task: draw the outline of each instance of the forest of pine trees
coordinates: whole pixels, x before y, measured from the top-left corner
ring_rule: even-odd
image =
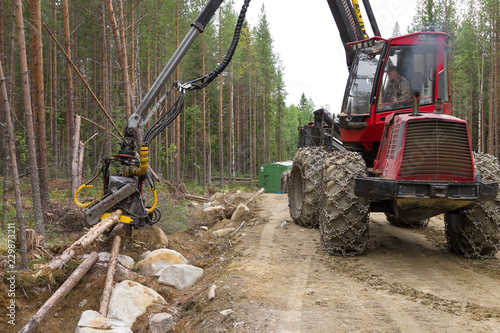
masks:
[[[83,179],[88,179],[99,170],[102,159],[119,151],[119,133],[190,27],[191,23],[205,4],[205,0],[97,0],[81,1],[1,0],[0,5],[0,57],[6,92],[0,107],[0,136],[9,138],[9,118],[14,141],[4,140],[4,149],[0,150],[0,168],[3,176],[12,175],[13,163],[7,144],[15,146],[16,166],[20,175],[30,174],[32,189],[40,188],[39,200],[34,200],[35,213],[48,206],[49,180],[74,178],[71,162],[79,147],[83,147]],[[235,56],[223,74],[205,89],[187,93],[184,110],[176,121],[154,140],[151,146],[150,164],[157,174],[174,183],[192,181],[206,189],[217,178],[217,186],[237,177],[249,178],[254,184],[259,164],[291,159],[297,148],[297,126],[308,122],[315,104],[304,95],[297,105],[286,105],[286,83],[283,78],[284,69],[273,41],[263,6],[257,26],[245,24]],[[499,155],[499,0],[419,0],[409,32],[424,29],[440,29],[452,36],[450,56],[450,82],[453,114],[468,121],[475,150]],[[222,7],[185,57],[172,80],[185,82],[203,75],[215,68],[229,46],[239,11],[232,1],[224,1]],[[162,107],[168,107],[175,98],[174,93],[168,93]],[[399,34],[406,27],[397,25],[394,34]]]
[[[88,178],[98,171],[102,159],[118,152],[119,132],[124,130],[127,119],[156,78],[204,5],[205,0],[138,1],[107,0],[75,1],[49,1],[31,0],[22,2],[28,72],[23,73],[13,13],[18,3],[11,1],[0,1],[0,52],[14,124],[19,174],[38,172],[42,198],[48,198],[48,179],[71,177],[71,163],[78,141],[85,143],[83,176]],[[190,179],[210,187],[212,178],[245,177],[255,181],[257,166],[262,163],[291,159],[296,149],[296,128],[299,124],[300,109],[285,105],[286,88],[279,59],[275,51],[264,8],[262,9],[258,25],[254,27],[245,24],[236,54],[224,73],[205,89],[187,94],[184,110],[175,122],[156,138],[152,146],[151,166],[158,174],[175,183]],[[233,1],[225,1],[204,33],[198,38],[171,80],[185,82],[210,72],[224,55],[231,41],[239,9],[235,9]],[[33,118],[28,122],[21,82],[25,73],[29,82]],[[80,138],[74,141],[76,115],[80,117]],[[6,152],[5,148],[0,159],[0,168],[7,174]],[[162,107],[168,107],[175,96],[169,93]],[[306,103],[301,113],[310,114],[312,106]],[[5,111],[3,105],[1,122],[5,122]],[[34,139],[33,152],[27,148]],[[31,158],[36,155],[37,163]]]

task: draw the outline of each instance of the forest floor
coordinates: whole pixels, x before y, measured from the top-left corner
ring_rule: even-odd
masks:
[[[388,225],[383,214],[371,214],[370,230],[371,237],[365,254],[355,257],[341,257],[329,256],[320,249],[319,230],[303,228],[292,223],[288,211],[287,196],[283,194],[262,194],[250,206],[251,212],[242,219],[246,222],[237,233],[229,237],[218,238],[198,227],[202,225],[208,226],[210,231],[241,224],[224,219],[218,221],[192,210],[194,219],[189,228],[169,235],[170,247],[184,255],[190,263],[204,269],[204,275],[193,287],[183,290],[176,290],[134,273],[126,277],[157,290],[168,302],[176,323],[176,332],[442,332],[500,332],[500,254],[489,260],[472,260],[450,253],[447,248],[442,217],[432,218],[426,229],[403,229]],[[73,332],[82,312],[89,309],[97,310],[106,272],[104,265],[95,265],[76,287],[40,326],[39,332]],[[54,290],[42,284],[19,291],[16,327],[9,327],[3,315],[0,319],[0,327],[8,327],[3,332],[16,332],[38,309]],[[132,237],[124,240],[121,252],[136,259],[152,246],[148,232],[136,231]],[[232,196],[231,203],[245,202],[253,193],[246,192]],[[111,238],[98,243],[96,251],[109,251]],[[6,283],[1,288],[0,307],[6,306]],[[217,287],[215,299],[208,301],[208,290],[214,283]],[[123,275],[117,274],[116,280],[124,279]]]

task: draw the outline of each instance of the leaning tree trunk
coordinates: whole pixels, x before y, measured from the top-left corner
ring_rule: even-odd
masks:
[[[28,73],[28,67],[26,53],[26,47],[24,30],[23,11],[21,0],[14,0],[14,9],[16,20],[20,59],[20,69],[21,73],[24,105],[26,124],[26,131],[28,150],[30,158],[31,187],[32,191],[34,213],[36,228],[36,232],[40,235],[44,235],[43,215],[40,194],[39,180],[38,173],[34,133],[33,117],[31,105],[30,84]]]
[[[22,269],[28,269],[26,238],[23,216],[22,217],[21,194],[20,187],[17,164],[15,148],[15,134],[10,112],[10,105],[9,103],[2,63],[0,61],[0,92],[2,97],[4,109],[8,135],[7,137],[9,149],[9,153],[8,157],[11,161],[13,179],[12,180],[14,188],[16,216],[20,235],[21,255],[21,259]],[[7,178],[7,175],[3,176]],[[4,163],[8,164],[7,161]],[[4,190],[5,192],[5,185]]]

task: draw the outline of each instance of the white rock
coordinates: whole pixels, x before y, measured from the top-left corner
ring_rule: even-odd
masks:
[[[164,231],[155,225],[152,225],[154,226],[150,229],[153,231],[156,238],[157,245],[156,248],[168,248],[169,244],[169,242],[168,238],[165,234]]]
[[[106,252],[101,252],[97,255],[99,255],[98,261],[105,262],[109,261],[110,255],[110,253]]]
[[[202,230],[207,231],[210,229],[206,226],[200,226],[199,229]]]
[[[177,289],[183,289],[188,288],[194,284],[203,274],[203,269],[190,265],[172,265],[166,267],[162,272],[157,282],[174,287]]]
[[[118,258],[118,262],[126,268],[130,270],[131,270],[135,267],[135,263],[134,259],[128,256],[119,254],[117,260]]]
[[[232,221],[239,221],[249,210],[249,209],[245,204],[241,203],[237,206],[237,207],[232,215],[231,220]]]
[[[208,300],[211,300],[215,298],[215,290],[217,287],[215,284],[211,286],[208,292]]]
[[[174,327],[173,316],[167,313],[157,313],[150,317],[149,321],[149,325],[150,333],[161,333],[173,331]]]
[[[150,253],[145,259],[141,260],[136,264],[136,268],[140,270],[141,274],[148,276],[154,276],[158,274],[161,270],[170,265],[179,264],[187,264],[188,262],[183,255],[171,249],[159,249]]]
[[[220,312],[222,315],[226,316],[234,312],[233,310],[229,309],[225,310],[224,310]]]
[[[89,302],[85,299],[84,299],[77,305],[81,308],[83,307]]]
[[[133,269],[135,265],[135,261],[130,256],[119,254],[117,260],[118,258],[118,262],[128,269],[131,270]],[[100,252],[99,255],[99,261],[106,262],[108,262],[110,258],[110,253],[106,252]]]
[[[227,235],[237,229],[233,228],[232,226],[231,228],[227,228],[216,230],[212,232],[213,235],[218,237],[222,237]]]
[[[167,304],[164,298],[155,291],[138,283],[129,280],[125,280],[115,286],[112,292],[108,310],[108,318],[113,318],[123,321],[127,326],[131,328],[137,317],[145,313],[148,307],[154,304],[166,306]]]
[[[219,205],[215,206],[211,206],[204,209],[205,213],[206,212],[217,210],[223,210],[224,208],[223,206]]]
[[[123,322],[119,320],[107,318],[102,316],[97,312],[92,310],[88,310],[84,312],[83,311],[74,333],[133,333],[131,329]]]

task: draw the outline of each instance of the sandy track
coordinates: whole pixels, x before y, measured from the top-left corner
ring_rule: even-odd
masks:
[[[238,256],[233,260],[225,277],[220,283],[226,285],[230,297],[227,306],[234,311],[228,319],[224,317],[220,327],[236,332],[494,332],[500,332],[500,255],[488,260],[471,260],[448,252],[444,235],[444,221],[439,217],[432,219],[427,228],[419,230],[402,229],[389,225],[382,214],[371,214],[370,239],[365,255],[349,258],[329,256],[320,249],[318,229],[306,229],[290,223],[286,195],[264,194],[259,198],[260,218],[265,222],[245,229],[237,246]]]

